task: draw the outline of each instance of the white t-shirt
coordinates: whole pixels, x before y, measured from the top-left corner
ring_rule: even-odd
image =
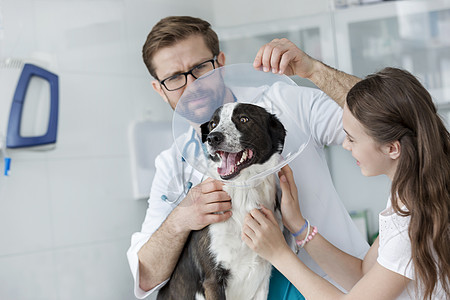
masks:
[[[395,213],[391,205],[391,201],[389,197],[386,209],[379,214],[379,244],[377,261],[380,265],[389,270],[406,277],[411,280],[407,287],[397,299],[401,300],[406,299],[423,299],[415,294],[414,283],[414,266],[411,257],[411,244],[408,233],[408,230],[410,222],[410,216],[403,217]],[[445,299],[444,296],[442,286],[439,284],[436,291],[433,295],[432,299]],[[407,209],[404,206],[402,210]]]
[[[318,227],[320,233],[332,243],[343,251],[360,258],[364,257],[369,247],[367,243],[351,219],[334,188],[325,157],[324,146],[329,145],[341,144],[345,137],[342,127],[342,109],[324,93],[317,89],[293,86],[282,83],[271,90],[273,99],[283,99],[289,103],[290,111],[298,122],[299,127],[304,131],[303,136],[311,136],[310,140],[301,154],[289,164],[293,171],[299,194],[299,199],[302,213],[314,225]],[[165,282],[146,293],[139,288],[139,263],[137,253],[164,221],[176,205],[162,199],[166,196],[172,202],[180,196],[179,201],[183,199],[187,190],[182,188],[189,180],[193,187],[205,179],[202,174],[194,170],[186,162],[182,162],[181,156],[174,144],[167,150],[162,152],[156,159],[155,164],[157,169],[148,201],[149,205],[141,231],[133,234],[130,247],[127,253],[130,266],[135,282],[135,296],[141,299],[158,290]],[[327,276],[303,249],[299,254],[300,259],[315,272],[322,276]],[[287,131],[287,135],[296,133]]]

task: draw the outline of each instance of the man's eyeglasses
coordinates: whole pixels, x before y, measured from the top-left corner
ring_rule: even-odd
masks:
[[[159,81],[161,85],[162,85],[169,91],[174,91],[183,88],[187,83],[187,77],[190,73],[195,79],[197,79],[208,72],[215,69],[214,61],[215,62],[217,58],[215,55],[214,58],[203,62],[186,72],[173,75],[163,80]]]

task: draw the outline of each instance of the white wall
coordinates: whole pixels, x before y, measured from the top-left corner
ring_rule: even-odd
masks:
[[[146,201],[133,201],[131,183],[127,130],[131,121],[144,118],[155,120],[170,120],[172,111],[151,88],[150,77],[141,59],[141,48],[148,32],[159,19],[168,15],[183,14],[198,16],[207,19],[211,15],[208,1],[87,0],[83,1],[35,0],[0,0],[0,58],[13,57],[25,59],[45,54],[53,59],[53,71],[60,76],[60,116],[56,149],[45,152],[9,150],[12,161],[10,177],[0,177],[0,299],[41,299],[45,300],[62,299],[134,299],[132,279],[126,256],[132,232],[139,230],[146,210]],[[5,102],[11,99],[1,99],[0,109],[5,109]]]

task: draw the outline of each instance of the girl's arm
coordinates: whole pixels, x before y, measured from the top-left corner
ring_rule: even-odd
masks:
[[[377,249],[370,248],[366,256],[367,260],[363,261],[344,252],[335,247],[319,234],[317,234],[312,241],[306,244],[304,248],[313,259],[319,266],[341,286],[348,290],[359,280],[376,261]],[[280,185],[282,192],[281,208],[284,226],[291,232],[294,233],[299,231],[306,222],[301,213],[298,198],[298,191],[294,179],[292,170],[289,166],[285,166],[279,173],[280,181]],[[303,233],[296,237],[296,240],[301,241],[306,238],[307,230],[303,230]]]
[[[404,277],[381,266],[377,262],[379,239],[375,241],[363,260],[354,257],[336,248],[318,233],[307,243],[301,251],[306,251],[330,277],[350,293],[346,297],[358,299],[395,299],[404,289],[409,280]],[[242,238],[250,248],[269,261],[294,284],[301,293],[308,299],[337,299],[344,296],[341,291],[306,267],[292,251],[286,243],[272,212],[264,207],[260,210],[254,209],[246,216],[242,232]],[[284,166],[279,174],[282,193],[281,207],[283,218],[283,222],[287,229],[293,232],[298,232],[305,222],[300,210],[298,198],[298,193],[293,176],[292,171],[289,166]],[[296,240],[304,240],[306,232],[298,236]]]
[[[358,270],[358,260],[334,247],[320,235],[317,235],[305,245],[309,247],[308,253],[323,247],[315,256],[322,256],[321,267],[326,271],[331,271],[335,274],[328,274],[339,283],[344,281],[350,293],[345,294],[329,282],[316,274],[307,267],[303,263],[292,251],[286,243],[275,218],[271,211],[263,207],[261,211],[255,209],[246,217],[242,233],[242,238],[249,247],[271,263],[276,268],[309,300],[320,299],[396,299],[405,288],[409,280],[397,273],[388,270],[375,262],[366,274],[362,275],[361,266]],[[372,246],[369,253],[376,253],[376,249]],[[373,258],[366,256],[365,261],[371,262]],[[348,287],[352,282],[352,286]]]

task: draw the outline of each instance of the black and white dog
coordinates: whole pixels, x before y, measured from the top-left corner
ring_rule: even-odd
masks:
[[[277,198],[276,175],[272,174],[263,178],[256,186],[239,186],[231,184],[224,186],[224,190],[229,194],[232,200],[232,217],[225,222],[212,224],[199,231],[192,231],[170,280],[159,292],[158,299],[202,299],[263,300],[267,299],[271,265],[246,246],[241,239],[241,231],[244,218],[251,209],[258,208],[261,204],[275,212],[281,225],[281,217]],[[279,164],[286,134],[285,128],[278,119],[263,108],[252,104],[228,103],[216,110],[210,121],[201,126],[203,142],[206,144],[210,158],[220,177],[226,180],[243,181]]]

